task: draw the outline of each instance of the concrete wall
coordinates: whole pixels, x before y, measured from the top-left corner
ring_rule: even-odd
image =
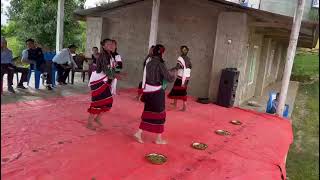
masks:
[[[259,96],[263,95],[263,91],[265,86],[267,73],[268,68],[268,64],[269,54],[271,47],[272,39],[268,38],[264,38],[263,40],[261,52],[260,59],[259,68],[257,78],[260,81],[257,81],[255,92],[255,96]]]
[[[252,33],[249,40],[249,52],[247,60],[246,70],[245,73],[246,79],[244,89],[241,98],[240,104],[241,104],[245,101],[246,101],[255,95],[255,91],[257,82],[261,80],[257,79],[259,71],[259,67],[261,59],[261,52],[263,40],[263,35],[260,35]],[[249,76],[250,70],[251,60],[254,60],[254,56],[256,56],[255,63],[254,76],[253,83],[249,82]]]
[[[219,11],[212,6],[208,6],[197,3],[192,0],[161,0],[158,38],[158,42],[164,45],[167,49],[164,58],[169,67],[175,66],[179,55],[179,49],[181,45],[186,45],[190,48],[189,55],[193,65],[191,79],[189,86],[188,93],[195,96],[207,97],[208,93],[209,85],[208,77],[211,69],[213,54],[217,21]],[[171,88],[172,84],[168,87]]]
[[[268,86],[273,82],[275,81],[276,68],[277,64],[277,55],[276,53],[280,51],[277,51],[277,44],[276,42],[272,40],[271,42],[271,46],[270,46],[266,60],[267,61],[266,64],[267,67],[266,72],[265,82],[263,86],[264,88]]]
[[[100,43],[101,39],[102,31],[103,18],[99,17],[87,17],[86,22],[87,27],[86,29],[87,39],[86,44],[86,48],[85,55],[89,57],[91,57],[92,52],[91,51],[92,47],[100,47]]]
[[[221,9],[210,6],[202,2],[198,2],[191,0],[178,0],[174,1],[166,0],[161,0],[159,23],[158,42],[166,46],[166,50],[164,58],[168,67],[174,66],[179,53],[179,47],[186,44],[190,49],[190,57],[193,63],[192,76],[189,88],[189,95],[205,97],[209,95],[210,99],[215,101],[217,97],[221,72],[222,69],[229,67],[236,67],[240,72],[240,77],[237,90],[235,105],[239,105],[253,96],[262,94],[264,88],[282,75],[284,64],[280,59],[283,55],[271,39],[263,39],[262,35],[254,34],[254,31],[248,27],[248,22],[254,21],[244,13],[236,12],[221,12]],[[128,79],[119,82],[119,87],[136,87],[142,78],[143,61],[147,53],[150,25],[152,5],[152,1],[144,1],[133,5],[105,12],[101,18],[87,18],[87,48],[86,53],[90,55],[92,46],[99,46],[100,40],[107,37],[118,40],[118,51],[122,55],[124,63],[124,72],[128,73]],[[256,61],[254,83],[248,84],[248,59],[252,58],[254,46],[258,48],[258,53]],[[267,77],[268,64],[270,62],[270,51],[275,50],[275,59],[272,63],[272,69],[271,76]],[[231,39],[231,43],[227,42]],[[172,84],[168,87],[171,88]]]
[[[238,105],[241,100],[241,97],[244,90],[244,86],[246,78],[245,73],[245,69],[249,47],[248,42],[249,29],[248,28],[248,18],[245,13],[233,12],[221,12],[219,15],[216,36],[215,46],[212,66],[211,73],[210,77],[211,77],[209,89],[209,96],[211,100],[216,101],[217,99],[220,78],[222,69],[227,68],[238,68],[240,74],[236,96],[235,105]]]
[[[263,41],[262,50],[260,58],[261,58],[259,68],[259,72],[257,76],[258,81],[256,87],[255,92],[255,96],[260,96],[264,93],[264,89],[273,83],[282,79],[282,77],[284,69],[286,53],[285,48],[286,50],[286,46],[269,38],[265,38]],[[271,69],[270,74],[268,73],[270,65],[271,65]],[[272,52],[274,52],[274,55],[272,55]]]
[[[277,75],[277,81],[282,81],[283,74],[285,66],[286,60],[287,48],[288,46],[284,44],[281,44],[282,50],[280,63],[279,65],[279,69]]]
[[[189,55],[193,64],[192,74],[192,78],[189,85],[189,94],[195,96],[207,96],[208,92],[209,84],[208,78],[211,68],[213,53],[216,27],[219,10],[214,8],[213,6],[209,6],[190,0],[185,1],[181,0],[172,1],[168,0],[162,0],[160,7],[158,41],[166,47],[166,50],[164,58],[168,67],[175,66],[179,55],[179,49],[181,45],[187,45],[190,50]],[[91,39],[87,46],[90,50],[93,45],[92,41],[100,42],[99,36],[112,38],[118,40],[118,50],[124,60],[124,71],[128,73],[128,77],[127,81],[119,81],[119,87],[136,87],[142,78],[143,61],[147,53],[152,6],[152,1],[144,1],[121,9],[105,12],[103,22],[101,36],[97,33],[88,34],[88,39]],[[91,22],[90,29],[95,28],[94,23],[96,22]],[[168,88],[172,87],[171,83]]]
[[[122,57],[124,65],[124,72],[128,73],[127,79],[123,81],[119,81],[119,87],[136,87],[142,78],[143,63],[144,59],[148,52],[148,43],[149,39],[150,25],[152,9],[152,1],[144,1],[139,3],[134,4],[127,7],[121,8],[104,13],[103,16],[106,20],[103,25],[104,29],[103,28],[102,38],[109,38],[117,40],[118,44],[118,52]]]

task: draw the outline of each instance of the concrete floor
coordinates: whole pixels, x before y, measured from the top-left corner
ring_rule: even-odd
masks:
[[[70,96],[72,95],[89,93],[89,87],[87,86],[88,82],[88,78],[86,78],[85,82],[82,82],[81,74],[76,72],[75,77],[74,84],[69,84],[65,86],[61,86],[57,85],[52,92],[45,89],[45,88],[42,84],[37,91],[34,87],[34,76],[31,77],[30,86],[25,90],[15,89],[17,93],[13,94],[8,92],[7,89],[7,79],[5,74],[4,78],[4,84],[3,82],[4,89],[3,94],[1,97],[1,104],[13,103],[15,102],[35,100],[39,99],[43,99],[53,97]],[[281,82],[276,82],[266,88],[264,92],[264,96],[258,97],[254,97],[244,103],[240,106],[241,108],[254,110],[260,112],[265,112],[266,106],[269,96],[269,92],[273,91],[280,92]],[[299,83],[291,80],[289,87],[288,93],[288,97],[286,102],[289,106],[289,117],[291,116],[294,105],[294,102],[298,91]],[[124,80],[118,82],[118,87],[127,88],[132,88],[132,86],[128,86],[128,81]],[[253,101],[262,106],[258,107],[249,106],[248,103],[249,101]],[[14,86],[15,88],[17,83],[16,81],[16,77],[14,77]]]
[[[88,82],[88,78],[86,78],[85,82],[82,82],[81,74],[80,73],[76,73],[75,75],[74,84],[69,84],[65,86],[56,85],[56,87],[51,91],[46,90],[46,88],[42,85],[40,85],[40,89],[38,89],[38,90],[34,88],[34,76],[31,76],[31,79],[28,87],[26,82],[24,84],[28,89],[23,90],[19,89],[16,89],[17,82],[16,81],[16,76],[14,76],[13,83],[14,83],[13,87],[15,88],[16,93],[14,94],[7,91],[7,79],[6,75],[4,76],[3,89],[3,94],[1,97],[1,104],[4,104],[24,101],[28,101],[53,97],[64,96],[68,96],[77,94],[82,93],[88,93],[89,91]],[[71,75],[70,77],[70,83],[71,81]]]
[[[264,95],[259,97],[254,97],[244,103],[240,106],[242,108],[254,110],[260,112],[264,112],[266,111],[266,107],[269,97],[269,93],[272,91],[276,92],[280,92],[281,86],[281,81],[279,82],[273,83],[264,90]],[[287,104],[289,105],[289,116],[290,118],[293,110],[294,104],[297,94],[299,86],[299,82],[293,81],[291,81],[289,85],[288,93],[286,103]],[[260,107],[256,107],[250,106],[248,104],[249,101],[253,101],[258,103],[257,104],[261,105]]]

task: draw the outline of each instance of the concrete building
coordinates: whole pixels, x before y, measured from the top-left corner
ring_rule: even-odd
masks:
[[[294,16],[295,11],[297,3],[297,0],[225,0],[231,2],[245,6],[265,11],[292,17]],[[319,7],[319,0],[306,0],[304,8],[304,12],[303,17],[304,20],[308,20],[312,17],[310,17],[310,12],[314,10],[314,11],[318,11]]]
[[[286,55],[293,18],[291,17],[246,7],[222,0],[161,0],[157,26],[156,42],[165,45],[167,50],[164,58],[168,67],[175,65],[180,45],[187,45],[190,49],[190,57],[193,63],[192,78],[189,87],[189,94],[198,97],[208,97],[215,102],[217,98],[221,70],[225,68],[237,68],[240,72],[240,77],[236,95],[235,105],[239,105],[254,96],[262,95],[266,87],[277,81],[281,80],[284,68]],[[90,56],[91,47],[100,46],[100,41],[106,37],[118,40],[118,49],[124,60],[124,71],[128,73],[128,82],[125,87],[136,87],[142,78],[142,64],[148,50],[148,46],[153,4],[153,0],[119,0],[119,1],[102,6],[89,9],[76,11],[75,16],[80,19],[85,20],[87,24],[87,38],[86,55]],[[310,48],[315,47],[318,39],[318,22],[304,21],[301,28],[298,46]]]

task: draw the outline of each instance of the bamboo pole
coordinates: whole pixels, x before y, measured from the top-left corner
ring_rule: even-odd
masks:
[[[284,72],[282,80],[282,85],[279,99],[279,103],[277,109],[277,114],[282,117],[283,115],[288,89],[290,81],[290,78],[292,70],[298,40],[301,24],[301,20],[302,22],[304,8],[305,2],[305,0],[298,0],[298,2],[295,16],[294,17],[294,21],[291,32],[289,44],[287,52],[286,61]]]

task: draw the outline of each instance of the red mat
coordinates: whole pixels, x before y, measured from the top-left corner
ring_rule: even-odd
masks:
[[[152,143],[154,134],[145,134],[145,144],[139,144],[131,137],[139,126],[143,103],[133,100],[136,94],[131,91],[122,91],[119,96],[115,96],[114,108],[103,116],[104,129],[100,129],[96,132],[86,129],[85,124],[88,115],[86,111],[89,104],[90,95],[80,95],[62,98],[56,98],[2,105],[1,110],[1,154],[2,160],[1,177],[6,180],[88,180],[93,178],[97,180],[208,180],[216,179],[249,180],[281,180],[285,175],[285,168],[284,159],[293,140],[291,125],[287,120],[272,116],[235,108],[228,109],[211,104],[205,105],[189,100],[189,111],[184,113],[173,110],[168,110],[164,136],[168,141],[169,145],[156,145]],[[144,158],[145,154],[152,152],[162,153],[168,157],[168,161],[163,165],[151,165]],[[208,148],[203,151],[194,150],[189,145],[196,140],[208,144]],[[229,131],[233,134],[228,137],[219,136],[213,132],[218,129],[224,129]],[[240,126],[236,126],[229,123],[230,120],[239,120],[244,123]]]

